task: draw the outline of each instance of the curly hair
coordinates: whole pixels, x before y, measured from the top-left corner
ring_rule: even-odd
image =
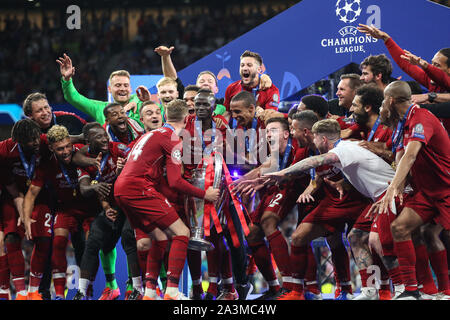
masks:
[[[371,55],[363,60],[360,65],[361,70],[364,67],[370,66],[372,71],[373,75],[381,74],[382,76],[381,80],[384,84],[388,84],[390,82],[391,76],[393,70],[391,62],[389,58],[385,54],[381,54],[375,56]]]
[[[25,144],[39,138],[41,134],[41,129],[38,124],[34,121],[28,118],[17,121],[15,124],[14,123],[11,133],[12,140],[16,142],[21,144]]]
[[[47,133],[47,137],[49,144],[52,144],[63,140],[67,138],[69,138],[69,133],[66,127],[65,127],[61,125],[54,125],[49,129]]]

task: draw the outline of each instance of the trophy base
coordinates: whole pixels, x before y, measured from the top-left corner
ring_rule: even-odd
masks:
[[[213,249],[214,249],[214,245],[210,242],[203,239],[191,238],[188,243],[188,249],[189,249],[197,251],[209,251]]]

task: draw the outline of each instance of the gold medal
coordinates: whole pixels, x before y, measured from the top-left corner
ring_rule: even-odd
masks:
[[[31,184],[31,180],[29,179],[27,179],[26,184],[26,185],[28,188]]]
[[[394,160],[391,164],[391,168],[392,167],[395,172],[396,170],[396,163]]]
[[[316,188],[317,187],[317,183],[315,179],[312,179],[311,182],[311,186],[312,184],[313,188]]]
[[[92,180],[91,182],[91,186],[92,185],[98,184],[98,181],[96,180]]]
[[[76,197],[77,193],[76,189],[73,189],[73,196]]]

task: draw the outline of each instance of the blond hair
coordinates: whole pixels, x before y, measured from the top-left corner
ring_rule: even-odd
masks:
[[[163,77],[157,82],[156,86],[158,89],[162,86],[167,85],[173,85],[176,89],[177,87],[177,82],[171,78],[167,77]]]
[[[130,75],[128,71],[124,70],[115,70],[117,71],[113,71],[110,75],[109,80],[110,82],[114,76],[124,76],[130,79]]]
[[[61,125],[54,125],[48,130],[47,134],[47,138],[49,143],[52,144],[63,140],[67,138],[69,138],[69,133],[66,127],[65,127]]]
[[[181,99],[175,99],[168,103],[165,108],[165,114],[167,118],[167,121],[172,122],[177,122],[181,121],[185,118],[188,113],[188,107],[185,101]]]
[[[218,86],[218,82],[217,78],[214,73],[208,70],[207,70],[200,72],[197,77],[196,83],[197,83],[200,77],[204,74],[206,74],[212,76],[214,78],[216,86]]]
[[[340,131],[341,131],[339,123],[336,120],[332,119],[325,119],[317,122],[313,125],[311,131],[315,134],[323,135],[330,139],[336,139],[340,137]]]

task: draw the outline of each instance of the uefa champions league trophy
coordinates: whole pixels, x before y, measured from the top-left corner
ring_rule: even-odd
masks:
[[[198,225],[197,217],[204,214],[205,200],[194,197],[188,197],[188,203],[187,207],[191,225],[191,238],[189,239],[188,248],[197,251],[211,251],[214,247],[212,243],[204,239],[204,227]],[[220,214],[227,192],[225,182],[222,173],[223,158],[219,154],[214,153],[214,175],[213,188],[221,189],[219,198],[215,205],[217,213]],[[191,184],[203,190],[205,189],[206,166],[201,168],[194,169],[192,177],[190,180]]]

